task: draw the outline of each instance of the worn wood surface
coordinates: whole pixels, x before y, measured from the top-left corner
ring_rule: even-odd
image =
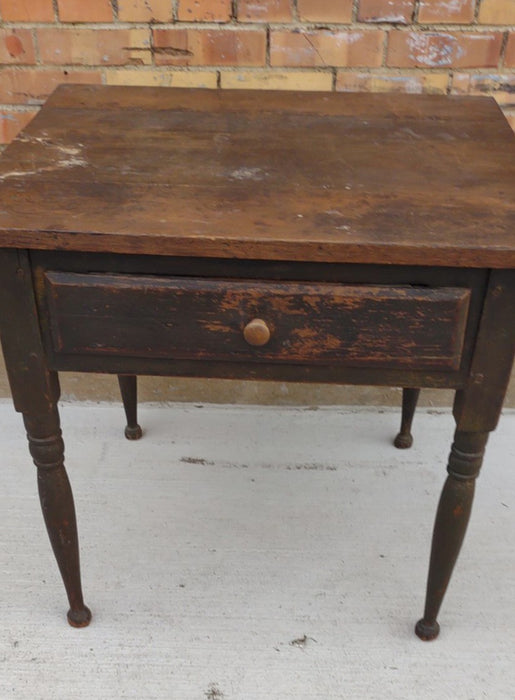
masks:
[[[55,353],[131,356],[183,359],[244,360],[295,363],[325,363],[372,367],[430,369],[459,369],[470,298],[468,289],[327,284],[263,282],[171,277],[156,277],[50,272],[46,274],[46,291],[50,312],[49,324]],[[255,347],[244,338],[247,325],[256,317],[268,326],[270,338],[264,345]]]
[[[515,139],[499,109],[490,98],[405,95],[266,93],[69,85],[60,87],[31,124],[8,148],[0,164],[0,245],[38,248],[155,254],[349,262],[506,267],[515,267]]]
[[[472,499],[472,482],[480,467],[487,432],[495,426],[513,359],[513,306],[515,154],[513,136],[492,100],[448,97],[223,93],[73,86],[59,89],[31,125],[8,149],[0,174],[0,246],[19,250],[2,250],[5,320],[2,331],[16,408],[24,413],[31,451],[39,472],[42,509],[71,604],[70,623],[88,625],[90,615],[82,600],[72,497],[63,464],[63,449],[56,406],[58,388],[54,370],[67,368],[119,373],[130,425],[136,423],[136,374],[145,372],[213,376],[277,377],[277,366],[283,379],[401,384],[413,399],[419,386],[454,386],[460,390],[455,405],[457,429],[435,527],[425,615],[416,630],[423,639],[438,634],[436,616],[463,539]],[[408,431],[412,410],[405,401],[404,426]]]
[[[469,270],[461,268],[395,267],[384,265],[350,265],[227,260],[223,259],[166,257],[31,251],[34,281],[39,307],[40,320],[48,361],[54,369],[67,370],[174,376],[245,378],[287,381],[328,382],[390,386],[462,387],[466,380],[483,301],[487,275],[484,270]],[[459,370],[437,369],[430,370],[404,366],[395,370],[384,367],[334,365],[317,363],[299,364],[255,362],[255,354],[246,361],[214,360],[205,358],[200,362],[196,360],[164,359],[156,357],[133,357],[103,353],[64,354],[55,352],[52,336],[55,331],[50,322],[52,314],[47,293],[47,274],[54,275],[56,271],[76,274],[81,278],[91,273],[143,277],[153,275],[209,278],[214,285],[223,280],[246,280],[248,285],[263,284],[263,280],[297,283],[301,280],[316,282],[331,289],[336,285],[415,286],[416,289],[458,287],[470,294],[470,304]],[[146,303],[140,299],[130,312],[136,314],[140,303]],[[152,354],[147,346],[145,354]]]
[[[88,624],[91,616],[89,610],[84,604],[81,587],[77,530],[73,497],[64,462],[64,444],[62,439],[57,404],[59,397],[59,385],[57,375],[49,369],[41,339],[28,255],[25,251],[0,250],[0,278],[3,282],[0,297],[0,325],[2,342],[15,408],[22,413],[31,456],[37,469],[37,477],[41,508],[49,537],[63,580],[70,604],[68,619],[71,625],[81,627]]]
[[[0,334],[5,362],[15,409],[20,412],[32,410],[46,412],[49,403],[56,404],[59,398],[60,390],[57,374],[49,370],[46,360],[38,320],[38,314],[32,280],[29,257],[25,251],[21,251],[4,249],[0,251],[0,278],[2,285],[0,295]]]
[[[454,405],[454,414],[458,427],[463,431],[490,431],[495,429],[500,415],[510,376],[515,354],[515,271],[493,271],[491,274],[481,322],[478,331],[474,356],[466,387],[457,393]]]

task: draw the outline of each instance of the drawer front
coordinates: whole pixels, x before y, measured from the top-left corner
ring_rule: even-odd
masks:
[[[458,370],[471,291],[463,288],[438,288],[263,281],[46,272],[45,281],[51,343],[56,354],[109,355],[154,358],[292,363],[344,364],[350,366]]]

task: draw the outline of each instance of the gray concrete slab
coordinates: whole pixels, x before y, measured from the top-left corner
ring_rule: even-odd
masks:
[[[413,635],[413,626],[422,609],[432,524],[454,425],[449,412],[422,410],[416,415],[414,448],[398,452],[391,444],[400,415],[391,409],[321,408],[317,410],[180,404],[141,407],[144,440],[131,444],[123,438],[123,413],[119,405],[65,404],[62,409],[68,470],[73,484],[79,521],[85,595],[95,617],[89,629],[73,630],[65,623],[65,598],[40,516],[35,479],[20,420],[7,401],[0,404],[2,435],[0,446],[0,612],[0,698],[22,700],[89,700],[118,698],[182,700],[264,700],[362,698],[465,700],[515,698],[515,414],[507,412],[490,441],[468,535],[440,616],[442,631],[438,641],[424,644]]]

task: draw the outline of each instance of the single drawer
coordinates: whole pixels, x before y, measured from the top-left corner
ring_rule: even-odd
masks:
[[[344,364],[350,366],[458,370],[471,291],[463,288],[438,288],[265,281],[46,272],[45,278],[51,340],[55,353],[129,356],[155,358],[319,364]]]

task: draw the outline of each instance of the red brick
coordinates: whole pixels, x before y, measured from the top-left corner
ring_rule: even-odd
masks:
[[[390,31],[387,61],[387,65],[395,67],[423,67],[427,68],[458,67],[494,67],[498,64],[502,43],[502,32],[428,32]]]
[[[203,21],[226,22],[230,19],[232,5],[231,0],[178,0],[178,17],[179,21]]]
[[[0,113],[0,143],[5,144],[9,143],[31,120],[37,113],[37,110],[33,110],[21,112],[13,112],[2,110]]]
[[[264,65],[266,56],[266,35],[264,30],[188,29],[174,28],[170,29],[153,29],[154,56],[156,65],[213,65],[260,66]]]
[[[0,29],[0,63],[11,64],[35,64],[35,54],[32,33],[29,29]]]
[[[365,72],[351,71],[339,71],[337,76],[336,85],[336,91],[353,92],[359,91],[366,92],[421,93],[434,94],[446,94],[448,81],[448,72],[432,72],[424,73],[412,71],[406,74]]]
[[[384,32],[379,30],[369,31],[337,31],[325,30],[297,32],[280,30],[271,32],[270,47],[271,66],[381,66]]]
[[[238,21],[243,22],[249,21],[256,22],[289,22],[292,18],[292,0],[239,0],[238,5]]]
[[[173,17],[171,0],[118,0],[118,17],[120,21],[135,22],[171,22]]]
[[[453,77],[452,94],[492,95],[501,106],[515,106],[515,74],[511,73],[498,74],[494,73],[482,74],[464,74],[456,73]]]
[[[42,70],[38,68],[7,68],[2,71],[2,80],[0,84],[0,102],[15,104],[41,104],[58,85],[65,82],[76,83],[102,83],[102,75],[100,71],[89,71],[48,69]]]
[[[52,0],[1,0],[0,7],[2,17],[5,21],[36,22],[54,22],[54,13]]]
[[[508,67],[515,67],[515,32],[511,32],[509,36],[506,48],[505,61],[505,65]]]
[[[110,0],[58,0],[58,13],[60,21],[65,22],[111,22],[113,18],[112,6]]]
[[[104,65],[147,64],[151,62],[149,32],[145,29],[116,29],[110,30],[100,29],[42,28],[37,30],[39,48],[42,61],[49,64],[93,65]]]
[[[359,6],[358,17],[359,21],[372,22],[387,22],[402,23],[406,24],[411,22],[414,10],[414,0],[360,0]]]
[[[348,23],[352,21],[353,0],[338,0],[336,3],[335,0],[297,0],[300,21],[313,22]]]
[[[421,0],[420,5],[418,19],[419,23],[468,23],[472,22],[474,18],[475,0]]]
[[[482,0],[480,6],[479,17],[479,22],[487,24],[493,24],[508,25],[515,24],[515,4],[514,0]]]

